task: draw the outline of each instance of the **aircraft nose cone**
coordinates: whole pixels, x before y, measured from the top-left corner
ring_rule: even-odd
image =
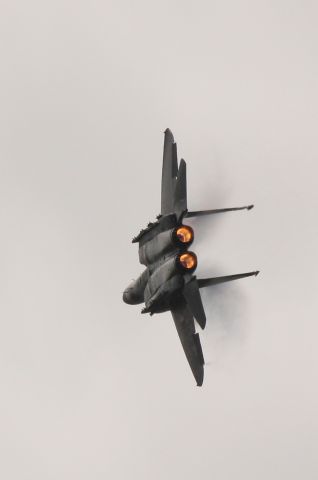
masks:
[[[128,304],[131,304],[130,299],[130,290],[132,290],[127,288],[123,293],[122,297],[124,302]]]
[[[123,297],[122,297],[124,302],[131,305],[135,305],[141,303],[142,301],[142,300],[139,295],[135,292],[133,288],[129,287],[125,289],[125,290],[123,293]]]

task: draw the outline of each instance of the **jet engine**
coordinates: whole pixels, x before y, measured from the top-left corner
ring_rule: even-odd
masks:
[[[148,265],[153,263],[160,259],[164,255],[177,249],[187,249],[193,241],[194,237],[193,229],[189,226],[185,225],[180,225],[172,229],[162,232],[144,244],[139,247],[139,259],[141,264]]]

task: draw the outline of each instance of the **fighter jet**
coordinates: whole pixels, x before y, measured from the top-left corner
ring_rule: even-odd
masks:
[[[157,217],[156,221],[152,222],[133,239],[132,243],[139,243],[139,260],[146,268],[136,280],[132,281],[123,293],[124,302],[135,305],[145,303],[142,313],[148,313],[152,315],[170,310],[183,348],[187,359],[198,386],[203,385],[204,371],[204,359],[199,336],[195,328],[194,319],[203,330],[206,324],[206,317],[200,294],[200,288],[206,287],[250,276],[255,276],[260,272],[256,271],[245,273],[211,278],[197,279],[194,273],[197,266],[197,255],[189,249],[194,239],[194,230],[183,222],[187,218],[245,209],[250,210],[254,205],[232,208],[228,208],[200,211],[188,211],[187,203],[186,163],[182,158],[178,165],[177,148],[172,132],[168,128],[165,132],[163,158],[161,192],[161,212]]]

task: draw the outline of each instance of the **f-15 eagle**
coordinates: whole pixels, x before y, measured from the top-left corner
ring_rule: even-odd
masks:
[[[188,211],[187,202],[186,164],[182,158],[178,165],[177,149],[172,132],[168,128],[165,133],[163,158],[161,192],[161,211],[155,222],[151,222],[133,239],[133,243],[139,243],[139,260],[146,268],[141,275],[128,286],[123,294],[123,301],[129,304],[134,304],[146,303],[142,313],[160,313],[170,310],[182,345],[187,359],[198,386],[202,386],[204,375],[204,359],[199,336],[195,328],[195,320],[203,330],[206,324],[206,317],[200,294],[200,288],[206,287],[250,276],[255,276],[260,272],[256,271],[245,273],[211,278],[197,279],[194,273],[197,266],[197,255],[189,249],[194,239],[194,233],[192,228],[183,222],[186,218],[245,209],[250,210],[254,205],[240,207],[198,211]]]

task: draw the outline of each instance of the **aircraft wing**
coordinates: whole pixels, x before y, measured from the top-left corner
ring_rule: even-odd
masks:
[[[198,386],[202,386],[204,375],[204,360],[200,341],[199,334],[195,332],[195,328],[194,319],[183,297],[179,297],[175,304],[171,309],[171,312],[175,323],[178,334],[188,361]]]
[[[177,148],[172,132],[168,129],[166,129],[165,133],[163,159],[161,193],[161,215],[175,213],[178,218],[187,210],[187,199],[186,176],[186,162],[182,159],[178,168]]]

